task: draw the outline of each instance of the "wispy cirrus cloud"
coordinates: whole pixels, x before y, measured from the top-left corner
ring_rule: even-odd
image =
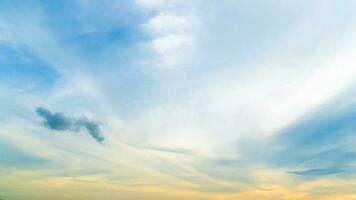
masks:
[[[263,139],[243,140],[239,143],[239,147],[242,153],[240,158],[235,160],[245,165],[254,164],[263,164],[275,168],[282,168],[288,173],[310,179],[319,179],[327,177],[331,175],[340,178],[355,177],[355,167],[356,161],[352,158],[356,157],[355,138],[354,132],[356,120],[355,119],[356,114],[354,98],[350,91],[337,98],[307,113],[299,119],[285,127],[272,136],[263,137]]]
[[[3,166],[7,167],[18,168],[24,168],[22,169],[37,167],[41,166],[46,164],[48,160],[32,155],[26,152],[16,148],[8,144],[1,142],[0,143],[0,170]]]
[[[314,168],[316,169],[311,169],[300,171],[291,171],[287,173],[303,176],[308,177],[318,177],[330,175],[337,174],[344,172],[344,170],[343,169],[335,168]]]

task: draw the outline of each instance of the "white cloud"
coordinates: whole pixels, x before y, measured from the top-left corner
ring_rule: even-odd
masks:
[[[174,68],[185,63],[193,52],[195,32],[197,24],[197,20],[188,8],[180,4],[176,4],[172,1],[163,2],[159,2],[165,5],[170,5],[169,8],[165,7],[157,7],[155,15],[147,20],[143,25],[143,30],[152,37],[152,39],[147,48],[152,50],[156,56],[153,60],[153,65],[165,68]],[[177,10],[182,10],[184,11],[177,12]]]
[[[189,28],[191,29],[190,25],[192,25],[190,21],[192,17],[189,17],[185,15],[176,15],[169,13],[165,13],[163,12],[149,19],[144,26],[145,26],[150,33],[154,35],[163,35],[173,33],[177,33],[175,34],[181,33],[185,33]]]
[[[164,5],[171,4],[176,0],[135,0],[136,4],[143,7],[151,9],[162,7]]]

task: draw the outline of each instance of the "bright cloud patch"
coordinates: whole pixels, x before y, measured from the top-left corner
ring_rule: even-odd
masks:
[[[168,8],[158,6],[154,16],[148,19],[146,23],[142,26],[152,38],[152,40],[148,46],[156,53],[157,57],[157,64],[164,68],[169,68],[176,67],[180,65],[185,63],[188,59],[189,55],[192,51],[194,46],[194,36],[196,29],[197,23],[196,19],[193,14],[189,13],[183,13],[175,12]],[[175,7],[179,7],[184,6],[179,4],[173,4],[173,2],[168,2],[164,5],[171,5]],[[156,4],[163,4],[163,2],[159,3]]]

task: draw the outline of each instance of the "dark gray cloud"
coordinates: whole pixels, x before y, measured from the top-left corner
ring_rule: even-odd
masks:
[[[69,130],[70,131],[79,131],[82,127],[86,129],[91,136],[97,141],[102,143],[105,139],[101,133],[100,128],[98,124],[89,120],[86,118],[76,119],[68,117],[61,113],[53,113],[51,112],[47,109],[42,107],[38,107],[37,109],[36,107],[36,113],[40,116],[44,118],[44,125],[52,130],[63,131]]]
[[[100,132],[99,125],[85,118],[81,119],[76,122],[76,126],[81,127],[85,127],[90,135],[96,140],[99,142],[103,142],[104,141],[104,137],[102,136]]]
[[[74,120],[65,116],[61,113],[52,113],[48,110],[47,109],[42,107],[38,107],[36,110],[36,112],[37,114],[45,119],[44,124],[47,127],[54,130],[62,131],[69,130],[74,130],[78,128],[74,125]]]

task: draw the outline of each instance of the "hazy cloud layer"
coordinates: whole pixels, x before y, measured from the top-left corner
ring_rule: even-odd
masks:
[[[104,138],[100,131],[99,125],[85,118],[77,119],[75,119],[68,117],[61,113],[54,113],[50,112],[47,108],[39,107],[35,109],[37,114],[45,119],[44,124],[47,127],[53,130],[62,131],[78,131],[81,129],[80,128],[84,127],[88,132],[95,140],[99,142],[103,142]]]
[[[356,74],[355,56],[356,52],[356,1],[215,1],[147,0],[95,1],[91,0],[61,1],[22,1],[6,0],[0,2],[0,113],[7,113],[0,116],[0,185],[2,195],[18,200],[37,199],[64,199],[74,196],[95,200],[111,194],[107,199],[168,199],[172,200],[213,199],[271,199],[320,200],[321,190],[331,195],[348,194],[356,195],[356,102],[355,88]],[[77,110],[101,114],[99,120],[105,122],[105,127],[81,115]],[[2,170],[2,166],[19,168],[18,173]],[[39,107],[36,114],[34,105],[50,105],[49,109]],[[1,141],[20,151],[1,146]],[[48,160],[49,166],[43,164],[37,158]],[[106,145],[91,145],[95,140]],[[336,98],[336,104],[324,105]],[[89,187],[93,182],[100,191]],[[65,135],[67,139],[53,140]],[[89,143],[80,141],[85,136]],[[345,96],[344,90],[352,90]],[[40,167],[34,171],[28,167]],[[339,200],[350,197],[334,197]]]

